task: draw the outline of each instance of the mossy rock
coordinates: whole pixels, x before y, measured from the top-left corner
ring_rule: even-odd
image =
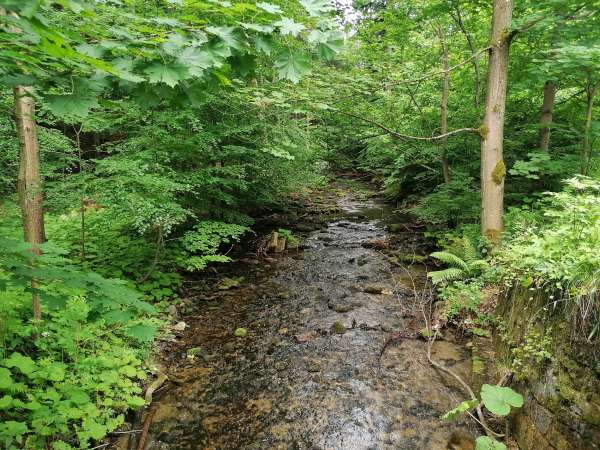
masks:
[[[246,328],[240,327],[235,330],[233,334],[237,337],[244,337],[246,336],[248,332]]]

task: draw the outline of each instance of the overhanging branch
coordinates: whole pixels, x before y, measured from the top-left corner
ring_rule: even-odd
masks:
[[[475,133],[479,134],[479,129],[475,128],[464,128],[455,130],[439,135],[430,137],[414,136],[400,133],[380,123],[345,111],[334,109],[333,111],[365,122],[377,127],[385,131],[389,134],[401,140],[409,140],[426,141],[431,142],[447,138],[462,133]]]

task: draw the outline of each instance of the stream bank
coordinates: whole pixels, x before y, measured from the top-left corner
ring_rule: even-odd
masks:
[[[264,258],[246,254],[215,277],[213,290],[191,288],[178,314],[187,327],[165,342],[162,365],[173,383],[156,394],[152,420],[146,444],[146,449],[432,449],[470,449],[477,431],[470,421],[444,422],[439,417],[465,398],[455,382],[426,364],[426,342],[410,338],[388,348],[380,361],[380,350],[393,331],[416,337],[423,325],[418,299],[427,296],[425,285],[426,269],[419,262],[424,240],[410,229],[408,218],[397,215],[378,198],[348,182],[340,181],[315,198],[333,212],[326,217],[312,217],[312,224],[299,233],[302,249]],[[433,344],[433,357],[469,381],[471,377],[471,357],[468,349],[450,336]],[[223,290],[222,279],[234,280],[233,285]],[[387,229],[404,230],[391,234]]]

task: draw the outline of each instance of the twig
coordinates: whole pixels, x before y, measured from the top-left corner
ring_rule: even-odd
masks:
[[[446,70],[439,71],[431,73],[422,77],[410,80],[403,80],[392,82],[387,85],[412,84],[417,83],[428,79],[434,77],[438,76],[442,76],[454,70],[467,64],[473,59],[477,57],[483,53],[488,51],[493,48],[490,45],[474,53],[467,59],[455,65],[450,67]]]
[[[157,409],[156,407],[151,407],[144,421],[144,423],[138,444],[137,450],[145,450],[146,443],[147,437],[152,421]]]

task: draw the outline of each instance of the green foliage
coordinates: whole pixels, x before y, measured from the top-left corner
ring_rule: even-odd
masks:
[[[464,401],[454,408],[444,414],[441,419],[445,420],[450,421],[455,419],[462,413],[475,408],[479,403],[477,400],[471,400],[467,401]]]
[[[505,450],[507,449],[506,445],[488,436],[481,436],[476,439],[476,443],[475,450]]]
[[[193,230],[187,232],[181,239],[181,244],[184,250],[184,254],[180,258],[182,259],[180,265],[189,271],[200,270],[206,267],[209,262],[226,262],[231,261],[229,257],[218,253],[219,247],[239,241],[240,237],[249,231],[248,227],[220,222],[208,221],[202,221],[197,224]]]
[[[451,223],[455,224],[468,223],[472,222],[479,217],[479,195],[477,191],[473,186],[473,178],[456,177],[455,179],[436,188],[434,192],[423,197],[413,211],[418,218],[425,222],[433,224],[442,224]]]
[[[278,231],[279,235],[286,240],[286,247],[289,248],[297,248],[299,244],[299,241],[297,237],[293,234],[291,230],[280,228]]]
[[[507,416],[510,412],[512,408],[519,408],[523,406],[523,396],[510,388],[496,385],[483,384],[480,393],[483,405],[493,414],[500,416]],[[453,420],[460,416],[461,413],[468,411],[477,407],[480,402],[476,399],[462,402],[456,407],[444,414],[443,420]],[[476,450],[506,450],[507,447],[502,443],[488,436],[481,436],[476,439]]]
[[[508,387],[484,384],[481,390],[481,397],[485,407],[493,414],[501,416],[505,416],[509,414],[512,406],[514,408],[519,408],[523,406],[523,396]]]
[[[563,192],[548,194],[546,198],[539,206],[540,215],[522,215],[522,224],[513,224],[514,231],[495,258],[495,264],[501,267],[504,279],[509,283],[525,283],[533,289],[544,289],[552,295],[560,291],[565,298],[560,302],[562,310],[579,324],[581,330],[590,338],[597,323],[596,314],[598,310],[598,294],[600,286],[599,250],[600,246],[600,203],[599,199],[600,183],[592,178],[578,177],[567,181]]]
[[[430,256],[451,267],[443,270],[430,272],[428,274],[434,284],[440,284],[458,280],[466,280],[478,277],[490,267],[486,260],[480,258],[474,245],[467,237],[457,242],[461,245],[453,250],[456,252],[447,251],[433,252]],[[459,256],[454,253],[460,253]]]
[[[0,337],[1,341],[0,366],[0,416],[4,425],[0,428],[0,440],[6,449],[43,448],[51,443],[59,448],[87,448],[89,443],[101,439],[124,422],[124,414],[129,408],[142,406],[143,400],[138,395],[141,391],[138,381],[145,378],[142,360],[157,328],[158,322],[149,315],[155,310],[140,299],[140,295],[120,280],[106,279],[99,275],[76,267],[59,250],[48,244],[42,245],[43,255],[35,256],[31,253],[29,245],[18,241],[3,239],[0,263],[0,280],[4,288],[0,295]],[[44,313],[41,323],[31,322],[31,282],[35,278]]]
[[[550,327],[542,332],[535,329],[529,330],[523,337],[521,341],[518,345],[511,349],[512,356],[511,369],[515,374],[516,378],[521,380],[526,379],[533,379],[539,372],[542,365],[553,358],[551,350],[552,346],[552,328]]]

